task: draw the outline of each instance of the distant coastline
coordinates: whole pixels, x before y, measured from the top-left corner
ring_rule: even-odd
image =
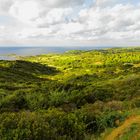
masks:
[[[62,53],[73,50],[97,50],[111,48],[124,48],[122,47],[118,47],[108,46],[104,46],[90,47],[92,46],[88,47],[89,46],[85,47],[81,46],[82,47],[22,47],[24,46],[20,47],[11,47],[13,46],[6,47],[0,46],[0,60],[15,60],[16,58],[16,56],[32,56],[44,54],[55,53]],[[128,48],[127,46],[126,48]]]

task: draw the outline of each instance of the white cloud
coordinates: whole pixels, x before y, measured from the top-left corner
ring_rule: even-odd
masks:
[[[40,3],[44,5],[45,6],[54,8],[58,8],[62,7],[60,8],[65,7],[69,7],[78,5],[78,6],[83,4],[84,2],[84,0],[46,0],[42,1],[40,0]]]
[[[48,40],[59,40],[63,42],[63,40],[70,41],[77,41],[82,42],[80,41],[88,42],[92,43],[101,42],[101,44],[111,42],[113,43],[116,42],[139,42],[140,32],[140,5],[132,3],[132,1],[128,0],[127,2],[123,2],[120,0],[97,0],[95,4],[86,8],[82,5],[85,5],[84,0],[23,0],[0,0],[0,12],[5,14],[7,12],[8,16],[14,17],[14,19],[18,24],[18,28],[10,26],[5,28],[5,27],[0,26],[0,32],[4,38],[10,39],[10,37],[16,40],[31,40],[28,42],[42,42],[48,42]]]
[[[96,6],[102,7],[109,6],[110,6],[114,4],[120,0],[96,0],[96,4],[95,2]]]
[[[65,36],[66,35],[68,35],[80,32],[81,31],[84,29],[84,25],[77,22],[74,23],[73,22],[66,24],[62,24],[61,27],[60,31],[57,33]]]
[[[23,30],[17,33],[18,38],[23,39],[31,38],[35,38],[41,36],[50,36],[48,35],[52,33],[52,30],[50,28],[46,29],[48,28],[43,29],[45,28],[37,28],[33,27],[31,28],[27,28],[21,29]]]
[[[3,31],[6,27],[1,25],[0,27],[0,31]]]
[[[126,5],[119,4],[112,7],[101,8],[99,7],[93,7],[90,9],[82,10],[80,13],[79,21],[86,25],[83,33],[89,31],[91,34],[91,38],[90,36],[91,40],[93,35],[93,39],[94,37],[98,37],[100,39],[104,38],[109,39],[126,39],[132,37],[132,34],[134,34],[136,30],[140,30],[140,8],[138,5],[137,7],[133,5],[128,4]]]
[[[0,0],[0,15],[3,14],[7,13],[7,12],[11,6],[13,2],[13,0]]]
[[[24,22],[27,21],[25,22],[32,20],[33,20],[39,16],[39,8],[38,4],[34,1],[25,1],[21,3],[22,2],[18,1],[16,2],[12,5],[10,9],[10,13],[15,17],[19,19]]]
[[[67,22],[67,21],[72,14],[73,13],[73,9],[71,8],[55,8],[47,12],[46,15],[42,16],[41,16],[35,20],[35,21],[37,25],[42,27],[45,26],[43,27],[50,25],[58,24],[62,23]]]
[[[71,6],[74,4],[75,6],[78,4],[82,4],[82,0],[78,0],[77,2],[73,0],[68,1],[66,0],[54,0],[50,1],[46,0],[42,1],[32,0],[26,0],[22,2],[23,1],[19,0],[14,3],[9,10],[9,11],[11,15],[24,23],[25,23],[36,26],[46,26],[49,24],[57,24],[61,22],[65,22],[66,20],[70,18],[73,13],[73,10]],[[50,8],[51,5],[54,8]],[[64,6],[66,7],[63,7]]]

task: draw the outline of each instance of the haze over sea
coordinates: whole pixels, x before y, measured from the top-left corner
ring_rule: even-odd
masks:
[[[11,55],[14,54],[20,56],[31,56],[43,54],[54,53],[63,53],[67,51],[74,50],[93,50],[98,49],[109,48],[111,47],[0,47],[0,60],[11,60],[15,58]]]

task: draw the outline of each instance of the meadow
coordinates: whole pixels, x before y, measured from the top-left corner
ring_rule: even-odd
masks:
[[[18,60],[0,60],[0,136],[0,140],[105,140],[127,140],[135,137],[136,140],[140,137],[139,133],[140,131],[140,123],[139,119],[140,111],[140,47],[130,48],[113,48],[87,51],[77,50],[70,51],[60,54],[45,54],[27,57],[18,57]]]

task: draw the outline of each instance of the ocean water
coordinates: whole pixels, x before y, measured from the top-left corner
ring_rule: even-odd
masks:
[[[108,47],[0,47],[0,60],[12,60],[16,58],[14,58],[14,54],[15,54],[19,56],[31,56],[43,54],[54,53],[63,53],[70,50],[92,50],[106,48],[110,48]]]

